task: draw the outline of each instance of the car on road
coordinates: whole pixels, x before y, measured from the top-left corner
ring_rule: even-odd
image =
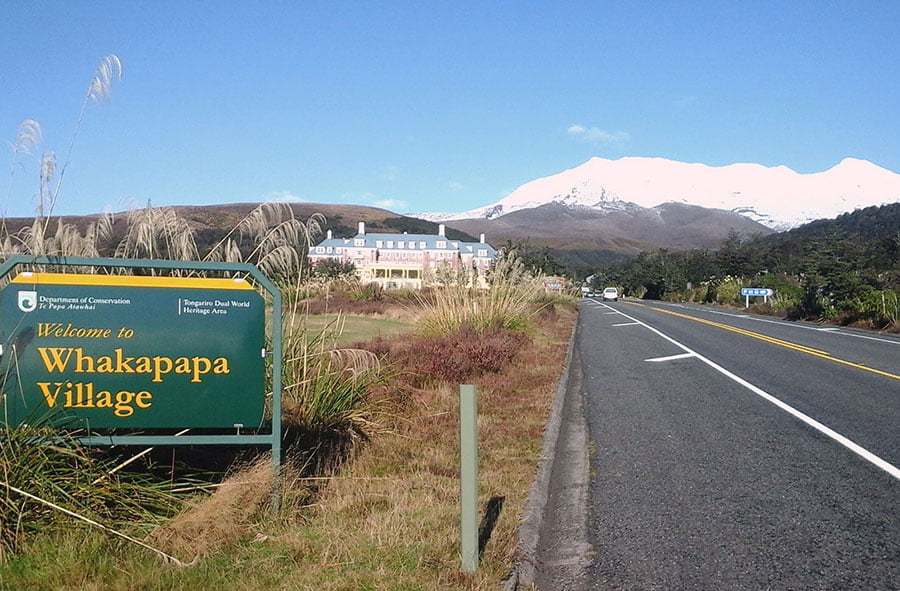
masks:
[[[616,287],[608,287],[603,290],[602,295],[602,299],[605,301],[617,301],[619,296],[618,291]]]

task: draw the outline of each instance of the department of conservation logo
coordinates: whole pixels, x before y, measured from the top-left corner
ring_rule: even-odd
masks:
[[[30,312],[36,309],[37,305],[37,291],[18,291],[18,308],[23,312]]]

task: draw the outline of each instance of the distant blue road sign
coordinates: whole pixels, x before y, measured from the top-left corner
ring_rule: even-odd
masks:
[[[775,292],[769,288],[741,288],[741,295],[746,296],[772,296]]]

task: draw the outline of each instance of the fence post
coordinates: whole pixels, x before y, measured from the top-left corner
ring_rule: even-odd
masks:
[[[478,395],[476,385],[460,385],[460,497],[461,549],[462,571],[473,572],[478,568],[478,464],[477,441],[477,417]]]

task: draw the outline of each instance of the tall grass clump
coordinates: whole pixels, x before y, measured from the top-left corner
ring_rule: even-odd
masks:
[[[487,277],[488,288],[478,287],[477,279],[469,270],[461,269],[454,275],[443,278],[440,285],[427,295],[420,296],[418,300],[424,311],[421,320],[421,327],[426,332],[445,335],[455,333],[465,325],[480,333],[498,329],[527,330],[533,316],[540,308],[539,302],[545,293],[540,279],[527,271],[524,265],[513,251],[498,258]]]
[[[281,202],[266,202],[253,210],[210,249],[203,259],[211,261],[242,262],[253,263],[282,289],[292,293],[308,272],[306,255],[309,247],[321,232],[326,218],[321,214],[314,214],[304,222],[296,218],[290,204]],[[290,293],[286,293],[287,299],[291,301]]]
[[[43,133],[39,122],[29,119],[21,122],[13,148],[13,157],[8,188],[2,214],[3,255],[21,253],[39,255],[63,254],[59,251],[68,248],[79,254],[90,254],[91,234],[80,235],[74,226],[64,227],[60,223],[54,236],[49,236],[53,212],[58,202],[66,170],[71,162],[73,150],[88,108],[91,103],[104,102],[109,99],[114,81],[123,78],[122,61],[114,54],[108,54],[101,59],[88,85],[62,165],[58,166],[56,155],[52,150],[47,150],[37,156]],[[10,240],[6,230],[6,208],[12,196],[12,180],[15,172],[22,164],[25,157],[36,157],[39,167],[37,195],[34,224],[16,240]],[[60,244],[77,238],[76,243]]]
[[[199,255],[193,230],[185,220],[179,217],[176,211],[169,207],[154,207],[148,202],[147,207],[131,209],[127,215],[127,227],[125,235],[116,246],[114,256],[118,258],[135,258],[162,259],[182,261],[198,260]]]
[[[68,529],[74,521],[71,512],[83,517],[82,521],[104,522],[106,526],[130,529],[142,524],[157,523],[174,512],[178,500],[161,485],[151,483],[149,479],[138,475],[115,472],[112,461],[82,446],[63,429],[51,428],[50,414],[21,425],[3,429],[0,450],[0,560],[5,560],[33,535],[65,525]]]
[[[284,340],[283,411],[285,423],[316,432],[339,432],[352,436],[363,435],[377,424],[377,416],[381,409],[371,395],[383,382],[384,376],[378,357],[371,352],[362,349],[337,347],[336,342],[341,332],[343,319],[339,316],[323,330],[307,331],[303,315],[294,315],[294,322],[289,322]]]

